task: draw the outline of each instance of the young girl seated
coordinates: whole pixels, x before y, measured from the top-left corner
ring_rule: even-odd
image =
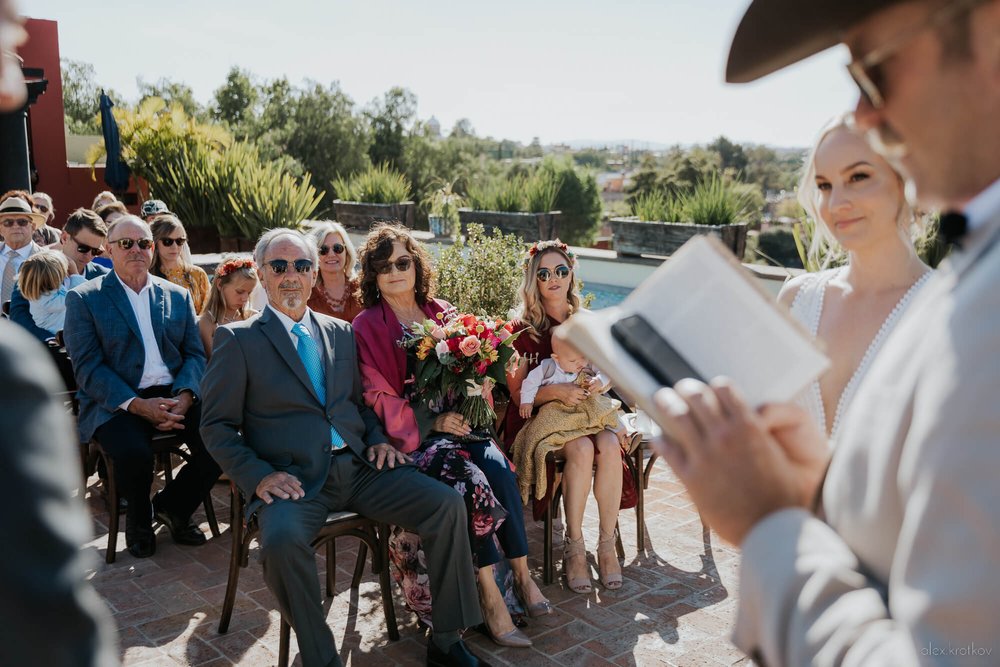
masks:
[[[518,480],[523,502],[527,504],[531,496],[530,491],[534,486],[536,499],[544,497],[547,486],[545,458],[548,453],[559,449],[567,442],[579,437],[594,434],[597,439],[606,439],[623,444],[626,434],[620,402],[604,395],[611,385],[600,372],[592,368],[585,357],[557,337],[552,337],[552,356],[542,361],[527,376],[521,386],[519,412],[522,418],[530,419],[536,394],[541,386],[574,382],[588,391],[588,398],[576,406],[569,406],[558,401],[548,402],[540,408],[537,415],[521,429],[511,448],[511,454],[517,468]]]
[[[247,305],[251,295],[258,283],[257,267],[251,258],[225,258],[216,269],[205,307],[199,319],[199,330],[207,358],[211,356],[214,333],[218,326],[246,320],[259,313]]]
[[[18,288],[29,304],[29,310],[35,325],[50,332],[54,336],[63,329],[66,309],[65,303],[67,291],[85,282],[85,278],[77,273],[75,265],[69,262],[64,254],[55,251],[43,250],[27,258],[21,265],[18,277]]]

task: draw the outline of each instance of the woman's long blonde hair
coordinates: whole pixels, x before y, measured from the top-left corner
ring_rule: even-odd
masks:
[[[530,335],[537,340],[540,334],[544,333],[552,326],[545,311],[536,276],[542,258],[551,253],[556,253],[562,256],[571,270],[567,295],[570,316],[580,309],[580,300],[575,275],[575,263],[569,255],[557,246],[552,246],[530,255],[524,264],[524,272],[519,290],[520,303],[515,312],[517,317],[532,328]]]
[[[814,222],[814,229],[807,254],[810,259],[825,266],[838,255],[842,256],[843,251],[819,213],[816,203],[819,191],[816,185],[816,173],[815,160],[818,149],[829,134],[840,129],[855,132],[852,114],[846,113],[837,116],[828,121],[820,131],[804,163],[803,173],[798,185],[797,199],[809,218]],[[924,217],[910,205],[904,194],[902,194],[896,221],[898,227],[908,229],[912,238],[922,230],[924,225]],[[905,192],[905,178],[890,164],[888,165],[898,180],[901,193]]]

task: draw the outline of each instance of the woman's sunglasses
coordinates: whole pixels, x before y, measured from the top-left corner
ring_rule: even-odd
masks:
[[[346,248],[343,244],[335,243],[331,245],[333,246],[321,245],[319,248],[319,254],[325,256],[331,251],[334,253],[339,255],[345,252]]]
[[[115,244],[124,250],[130,250],[135,244],[142,250],[148,250],[153,246],[154,240],[146,238],[135,240],[128,238],[124,238],[113,241],[109,241],[109,244]]]
[[[267,264],[275,274],[285,274],[289,266],[289,261],[282,259],[277,259],[266,262]],[[311,271],[313,267],[312,261],[308,259],[297,259],[292,264],[295,271],[300,274],[307,273]]]
[[[537,278],[542,282],[548,282],[554,273],[555,277],[559,279],[564,279],[568,277],[571,271],[570,268],[565,265],[558,265],[552,270],[545,268],[539,269],[536,273]]]
[[[412,263],[412,259],[408,257],[398,259],[394,262],[387,262],[383,264],[375,266],[377,273],[384,275],[392,272],[393,267],[401,273],[408,271],[410,268]]]
[[[178,247],[182,247],[188,240],[184,237],[178,238],[164,238],[160,239],[160,241],[164,247],[170,247],[176,243]]]

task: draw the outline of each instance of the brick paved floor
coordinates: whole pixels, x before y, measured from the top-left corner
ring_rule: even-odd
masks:
[[[554,615],[531,620],[524,630],[535,642],[531,649],[501,648],[473,630],[464,638],[477,653],[495,665],[588,667],[600,665],[734,665],[746,660],[728,641],[737,592],[738,551],[713,538],[705,545],[699,516],[666,464],[657,461],[646,497],[647,539],[642,555],[636,553],[636,513],[623,510],[620,524],[626,552],[623,588],[606,592],[595,579],[595,591],[587,596],[570,592],[560,580],[542,589],[558,608]],[[129,667],[153,665],[260,666],[277,664],[279,618],[252,549],[250,567],[242,571],[233,619],[228,634],[219,635],[217,626],[224,593],[230,550],[228,485],[218,485],[213,494],[223,536],[197,548],[175,546],[164,529],[159,529],[157,553],[150,559],[136,560],[125,549],[123,516],[116,564],[104,565],[107,518],[96,475],[90,481],[87,498],[95,517],[95,539],[84,547],[94,555],[93,581],[114,614],[119,630],[124,664]],[[401,640],[390,642],[384,624],[377,582],[369,572],[357,592],[348,588],[357,547],[352,539],[339,542],[336,595],[325,603],[344,665],[423,665],[427,640],[398,594],[394,595]],[[529,518],[530,564],[541,583],[542,529]],[[595,549],[597,532],[596,504],[590,501],[585,522],[586,541],[596,578]],[[293,633],[291,648],[294,665],[300,665]],[[323,559],[317,556],[317,566],[322,572]]]

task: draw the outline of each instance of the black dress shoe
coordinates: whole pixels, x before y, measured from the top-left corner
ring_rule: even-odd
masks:
[[[157,521],[166,526],[174,542],[178,544],[196,546],[204,544],[207,540],[203,532],[188,519],[186,521],[178,519],[166,511],[156,510],[154,515]]]
[[[156,543],[155,535],[147,520],[146,525],[141,525],[142,521],[136,521],[131,517],[127,517],[126,522],[126,542],[128,551],[136,558],[146,558],[155,555]]]
[[[460,640],[451,646],[447,653],[443,652],[434,642],[432,637],[428,642],[427,663],[428,667],[490,667],[489,663],[479,658],[470,652],[464,642]]]

